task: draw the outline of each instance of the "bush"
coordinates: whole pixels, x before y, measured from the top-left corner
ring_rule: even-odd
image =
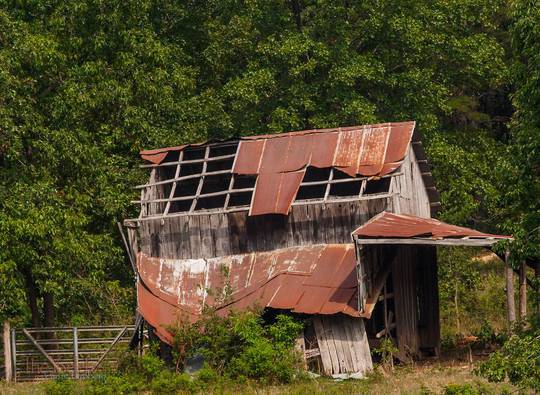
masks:
[[[207,367],[217,375],[237,380],[253,379],[270,383],[283,383],[290,382],[299,369],[299,357],[294,349],[294,342],[303,325],[288,315],[278,315],[273,323],[267,325],[258,313],[249,311],[240,313],[233,312],[227,317],[221,317],[211,311],[207,311],[201,320],[194,324],[186,324],[174,330],[175,336],[175,349],[179,350],[178,357],[182,359],[177,365],[183,365],[186,358],[198,354],[203,356]]]
[[[480,395],[486,393],[480,389],[482,388],[475,387],[471,384],[448,384],[443,391],[443,395]]]
[[[150,389],[153,394],[173,394],[179,391],[181,391],[193,393],[197,391],[197,386],[193,381],[190,376],[184,373],[180,374],[169,371],[162,372],[156,377],[151,381]]]
[[[493,382],[501,382],[508,378],[511,383],[517,386],[530,388],[536,391],[540,391],[540,327],[534,324],[531,329],[517,334],[508,339],[500,350],[492,354],[487,361],[483,362],[475,372]]]

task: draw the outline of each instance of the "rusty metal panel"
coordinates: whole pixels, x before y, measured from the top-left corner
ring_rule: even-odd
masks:
[[[273,214],[288,214],[289,210],[299,188],[305,173],[305,168],[299,171],[283,173],[263,173],[259,174],[254,192],[250,209],[250,215]]]
[[[339,269],[342,264],[349,265],[353,268],[355,267],[355,260],[353,256],[352,261],[344,262],[344,256],[346,255],[347,249],[342,247],[341,245],[328,245],[323,251],[311,275],[305,279],[304,285],[313,286],[331,286],[331,280],[337,272],[342,273]]]
[[[359,314],[350,301],[356,291],[354,246],[351,244],[343,245],[321,245],[287,248],[274,251],[204,259],[187,259],[181,260],[153,258],[140,253],[137,257],[140,279],[138,287],[139,310],[152,326],[161,327],[159,334],[166,342],[168,334],[164,328],[180,320],[196,320],[200,315],[204,306],[213,306],[223,313],[231,309],[239,310],[257,306],[292,310],[296,312],[311,314],[332,314],[339,311],[354,316]],[[231,292],[224,299],[223,290],[228,286]]]
[[[267,139],[263,152],[259,170],[259,174],[269,173],[274,174],[283,172],[288,170],[285,167],[286,158],[289,153],[289,148],[292,138],[287,135],[280,137],[271,139]]]
[[[284,172],[288,172],[297,171],[305,168],[311,162],[313,143],[318,144],[314,135],[296,135],[290,137],[290,142],[285,160],[281,159],[284,163],[284,165],[281,171]]]
[[[386,163],[399,162],[405,157],[410,143],[412,138],[413,130],[408,123],[400,123],[396,124],[391,124],[390,129],[386,151],[385,161]]]
[[[353,234],[360,237],[401,238],[405,238],[422,237],[438,239],[445,238],[460,238],[464,237],[475,238],[510,238],[510,236],[503,236],[484,233],[468,228],[452,225],[433,219],[422,218],[414,216],[401,214],[395,214],[387,212],[383,212],[372,219],[354,231]]]
[[[256,175],[258,174],[263,151],[266,140],[250,140],[248,141],[241,141],[239,145],[238,152],[236,156],[234,166],[232,172],[236,174],[251,175]]]
[[[152,294],[143,284],[137,284],[138,304],[138,311],[145,319],[151,325],[156,329],[156,334],[164,341],[171,344],[172,340],[172,336],[167,329],[179,322],[195,322],[199,316],[190,313],[168,303]]]
[[[358,165],[360,156],[363,151],[363,145],[369,129],[356,129],[358,130],[342,131],[339,135],[339,139],[333,166],[337,167],[345,173],[353,177],[357,174]]]
[[[297,304],[303,292],[303,288],[302,284],[304,280],[304,276],[300,275],[283,275],[280,287],[267,304],[267,306],[278,309],[293,309]]]
[[[384,127],[380,128],[372,128],[365,131],[365,143],[360,156],[357,171],[357,173],[366,176],[380,175],[380,173],[384,165],[389,136],[390,134],[390,127]]]
[[[351,299],[355,293],[356,288],[334,288],[330,296],[323,305],[320,310],[320,314],[334,314],[347,311],[348,304]]]
[[[314,286],[305,286],[305,284],[303,288],[304,290],[302,296],[292,311],[299,313],[312,314],[316,314],[320,313],[323,306],[330,297],[334,290],[333,288],[320,287]]]
[[[328,168],[334,166],[334,158],[338,143],[339,133],[335,131],[333,132],[327,132],[319,134],[315,136],[312,144],[310,165],[319,168]]]

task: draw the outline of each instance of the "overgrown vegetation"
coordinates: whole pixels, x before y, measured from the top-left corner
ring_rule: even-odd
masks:
[[[266,383],[282,383],[289,382],[301,371],[300,357],[294,349],[295,340],[301,332],[304,325],[289,315],[278,314],[273,322],[266,325],[260,314],[254,311],[232,312],[226,317],[219,316],[213,310],[207,310],[198,322],[191,324],[187,323],[173,329],[174,337],[174,345],[177,361],[175,365],[179,369],[185,367],[187,359],[199,356],[203,358],[206,368],[212,371],[215,375],[241,381],[248,379],[259,380]]]
[[[490,355],[489,359],[480,365],[476,373],[494,382],[501,382],[508,380],[513,384],[524,389],[530,389],[540,392],[540,321],[537,317],[529,327],[520,330],[506,341],[501,349]]]
[[[143,182],[143,174],[137,170],[138,150],[231,136],[240,133],[262,133],[414,119],[423,134],[443,203],[442,217],[455,223],[494,229],[501,223],[502,197],[515,180],[501,180],[501,174],[517,174],[523,150],[514,151],[517,164],[506,155],[511,142],[505,123],[512,113],[508,95],[511,91],[509,17],[506,1],[369,1],[365,2],[269,1],[170,2],[159,0],[97,1],[93,0],[13,1],[0,1],[0,88],[0,223],[0,317],[34,325],[71,323],[73,319],[89,323],[129,320],[133,304],[132,277],[122,252],[115,221],[135,215],[136,208],[129,203],[135,196],[130,187]],[[525,201],[512,213],[513,223],[520,224],[519,213],[527,210]],[[536,219],[531,217],[525,228],[530,229]]]
[[[49,394],[70,394],[75,392],[93,394],[138,393],[148,391],[157,394],[171,394],[179,391],[193,393],[197,392],[216,391],[225,387],[230,388],[247,383],[270,384],[283,384],[304,378],[304,374],[300,356],[294,349],[295,340],[303,327],[301,322],[288,315],[278,314],[271,323],[265,323],[260,313],[253,311],[233,312],[226,317],[219,316],[213,311],[207,310],[200,321],[192,324],[185,323],[175,329],[173,353],[176,359],[172,366],[168,366],[155,352],[147,353],[142,357],[132,354],[123,360],[117,371],[94,376],[81,385],[62,376],[46,385],[46,389]],[[201,357],[205,364],[191,375],[184,373],[190,358]]]

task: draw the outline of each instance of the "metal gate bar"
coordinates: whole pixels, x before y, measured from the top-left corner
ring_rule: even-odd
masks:
[[[9,365],[13,381],[35,381],[51,379],[61,375],[65,375],[74,379],[85,378],[98,371],[104,371],[115,368],[122,353],[126,352],[133,337],[138,334],[140,329],[133,325],[127,326],[96,326],[74,327],[22,328],[15,328],[4,332],[4,348],[8,345],[10,353],[3,352],[3,356],[9,354],[10,361],[4,361],[4,365]],[[6,342],[6,336],[10,339]]]

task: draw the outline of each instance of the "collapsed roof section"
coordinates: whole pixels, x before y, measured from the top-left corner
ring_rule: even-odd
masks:
[[[273,214],[288,214],[291,206],[299,194],[309,199],[314,197],[326,201],[333,191],[330,185],[352,183],[338,196],[361,198],[366,190],[368,180],[375,180],[392,174],[401,164],[408,150],[415,126],[415,122],[402,122],[348,127],[344,128],[303,131],[272,135],[244,137],[217,144],[209,143],[171,147],[141,152],[141,157],[150,163],[144,167],[172,166],[164,180],[138,187],[144,188],[160,185],[172,185],[160,197],[150,200],[158,208],[152,211],[165,215],[175,211],[190,213],[198,209],[215,208],[228,209],[249,204],[250,215]],[[328,174],[318,175],[320,179],[310,180],[310,169],[329,169]],[[201,202],[205,199],[211,200],[210,206]],[[150,201],[142,197],[141,204]]]
[[[255,253],[214,258],[178,260],[154,258],[139,253],[137,263],[140,279],[138,294],[140,312],[150,324],[158,329],[158,334],[166,341],[171,339],[166,327],[180,320],[195,321],[200,315],[204,306],[212,306],[224,313],[232,309],[240,310],[252,307],[268,307],[309,314],[331,314],[342,313],[355,317],[361,316],[358,310],[356,264],[354,245],[350,244],[330,244],[287,248],[265,253]]]

